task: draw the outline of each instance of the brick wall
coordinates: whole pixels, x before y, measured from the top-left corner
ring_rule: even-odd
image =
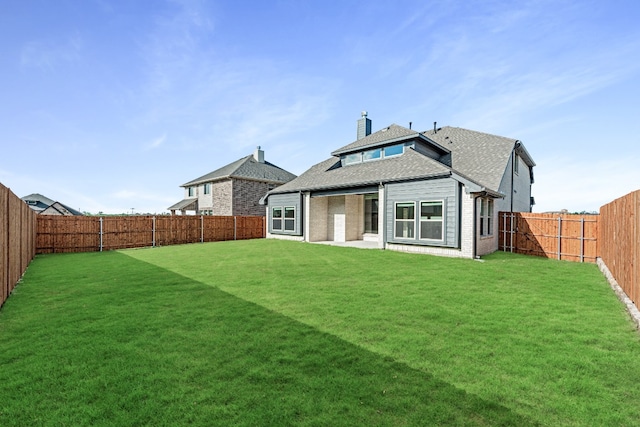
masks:
[[[218,216],[233,216],[232,202],[233,188],[233,184],[231,180],[225,180],[212,183],[212,188],[211,188],[213,203],[213,215]]]
[[[259,204],[259,200],[266,195],[270,188],[269,184],[263,182],[238,179],[233,179],[233,200],[232,215],[248,215],[265,216],[266,212],[266,207]]]

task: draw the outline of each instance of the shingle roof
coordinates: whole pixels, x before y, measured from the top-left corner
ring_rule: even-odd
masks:
[[[384,160],[367,162],[341,167],[333,167],[341,161],[335,157],[330,158],[312,167],[294,180],[271,191],[271,194],[295,191],[305,191],[377,184],[381,182],[385,182],[450,175],[451,171],[448,167],[411,149],[407,149],[402,155]]]
[[[435,132],[431,130],[422,133],[428,138],[449,149],[452,153],[452,168],[488,188],[497,191],[507,166],[508,162],[517,140],[485,133],[454,127],[442,127]]]
[[[313,166],[297,178],[271,191],[270,194],[370,185],[385,182],[450,175],[454,174],[470,181],[491,192],[497,194],[511,155],[518,141],[514,139],[453,127],[443,127],[434,132],[433,130],[419,133],[397,125],[391,126],[345,146],[333,152],[333,157]],[[451,167],[411,149],[406,149],[403,155],[392,158],[356,164],[340,167],[339,155],[376,145],[414,138],[430,140],[451,152]],[[529,157],[530,167],[535,165]]]
[[[181,186],[186,187],[197,184],[230,178],[240,178],[264,181],[276,183],[285,183],[295,178],[295,175],[268,162],[261,163],[256,160],[253,155],[249,155],[200,177],[186,183]]]
[[[367,136],[340,148],[331,153],[333,156],[338,155],[378,145],[383,142],[390,143],[394,141],[398,141],[408,139],[412,137],[419,137],[420,133],[394,124],[391,125]]]

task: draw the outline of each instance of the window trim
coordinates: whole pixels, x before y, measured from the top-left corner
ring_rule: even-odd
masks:
[[[519,157],[520,157],[514,150],[513,167],[514,172],[517,176],[519,173]]]
[[[481,202],[480,211],[480,237],[488,237],[493,236],[494,216],[494,200],[491,198],[480,198],[480,204]]]
[[[283,217],[284,211],[282,206],[273,206],[271,209],[271,229],[274,231],[285,231],[283,230],[284,222],[284,218]],[[275,222],[274,222],[277,218],[280,222],[280,226],[279,228],[275,227]],[[276,217],[275,218],[274,212],[275,214],[275,210],[280,210],[280,216]]]
[[[292,233],[296,231],[296,207],[294,206],[284,206],[283,209],[283,227],[282,231],[285,232],[292,232]],[[293,212],[293,217],[291,218],[287,218],[287,210],[289,210]],[[289,229],[287,227],[287,221],[293,222],[293,228]]]
[[[188,197],[194,197],[195,195],[195,188],[194,186],[190,186],[189,188],[188,186],[188,192],[187,190]]]
[[[298,222],[297,213],[297,206],[293,205],[280,205],[278,206],[272,206],[270,213],[270,226],[272,231],[280,233],[295,234],[297,231]],[[286,216],[286,211],[293,212],[293,217],[286,218]],[[274,214],[275,209],[280,211],[280,216],[275,218]],[[274,223],[275,220],[280,221],[280,228],[276,227]],[[293,228],[287,228],[287,223],[292,223]]]
[[[416,201],[403,201],[394,203],[393,224],[393,239],[416,240]],[[413,207],[413,219],[397,219],[397,211],[398,205],[403,205],[407,205],[411,204]],[[413,237],[397,236],[397,225],[399,221],[407,223],[412,222]]]
[[[204,187],[203,193],[206,195],[212,194],[211,193],[211,183],[205,183],[203,187]]]
[[[405,144],[403,143],[399,143],[401,144],[388,145],[390,146],[383,147],[383,158],[389,158],[399,156],[403,154],[404,154]],[[401,149],[399,153],[391,154],[387,154],[386,150],[389,148],[393,148],[396,147],[400,147]]]
[[[444,242],[445,240],[445,231],[446,205],[444,199],[428,199],[426,200],[421,200],[418,202],[419,210],[419,214],[417,217],[419,228],[419,235],[418,239],[423,241]],[[436,239],[422,236],[422,222],[441,222],[441,239]],[[422,204],[424,203],[441,204],[441,213],[442,215],[439,220],[426,219],[422,219]]]

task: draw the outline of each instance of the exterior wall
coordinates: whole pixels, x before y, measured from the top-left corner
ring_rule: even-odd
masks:
[[[296,192],[296,193],[277,194],[269,196],[268,201],[267,223],[268,221],[267,229],[268,235],[284,235],[301,236],[304,229],[303,220],[304,217],[302,199],[302,195]],[[272,211],[273,207],[295,207],[295,226],[293,231],[277,230],[273,230]],[[301,237],[295,240],[300,240],[303,238]]]
[[[475,202],[477,215],[475,219],[476,223],[476,236],[477,242],[476,251],[476,255],[479,256],[485,255],[497,251],[499,242],[498,238],[499,232],[499,222],[497,205],[499,200],[494,198],[492,218],[492,235],[481,236],[480,223],[480,208],[481,198],[476,198]]]
[[[308,224],[308,231],[306,234],[306,240],[310,242],[326,241],[328,236],[328,205],[329,197],[309,197]]]
[[[425,254],[462,258],[473,258],[474,254],[474,241],[473,237],[474,221],[474,205],[475,197],[463,191],[460,200],[461,209],[460,222],[460,231],[461,235],[460,244],[460,249],[452,248],[425,246],[400,244],[392,243],[387,243],[386,249],[405,252]]]
[[[363,195],[347,195],[345,198],[346,231],[346,241],[362,240],[364,229],[364,200]]]
[[[388,184],[386,190],[385,214],[386,218],[385,233],[387,242],[399,244],[409,244],[433,246],[458,247],[458,182],[450,178],[445,179],[429,180],[392,184]],[[444,222],[443,241],[439,242],[419,240],[419,205],[420,201],[443,201],[444,215]],[[416,202],[415,239],[394,238],[394,232],[395,204],[399,202]]]
[[[233,184],[231,180],[224,180],[212,183],[211,188],[213,206],[209,209],[213,209],[213,215],[228,216],[234,215],[233,212],[232,202],[233,194]],[[206,209],[205,207],[199,206],[199,209]]]
[[[500,193],[505,194],[505,198],[500,202],[496,199],[496,204],[499,204],[498,211],[511,211],[513,202],[513,212],[531,212],[530,202],[531,192],[531,170],[518,155],[519,173],[512,172],[514,156],[512,153],[503,175],[499,189]],[[512,186],[512,175],[513,177],[513,189]]]
[[[246,215],[265,216],[265,208],[259,204],[260,199],[266,195],[269,190],[274,187],[265,182],[237,179],[232,179],[233,187],[232,215]]]

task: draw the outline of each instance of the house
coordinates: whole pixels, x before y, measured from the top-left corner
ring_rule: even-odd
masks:
[[[531,196],[534,162],[522,143],[518,140],[455,127],[446,127],[420,132],[393,124],[371,134],[371,121],[364,111],[358,123],[356,141],[335,150],[330,158],[315,165],[295,179],[269,192],[264,201],[267,205],[268,237],[313,242],[370,241],[378,248],[458,257],[473,258],[498,249],[497,211],[531,211],[534,200]]]
[[[260,199],[269,191],[295,178],[295,175],[265,160],[263,150],[258,146],[253,155],[247,156],[182,185],[184,189],[184,199],[168,208],[173,216],[179,210],[183,215],[190,211],[200,215],[218,215],[223,216],[246,215],[265,216],[265,208],[259,204]]]
[[[35,193],[21,198],[29,207],[37,213],[43,215],[53,215],[76,216],[82,216],[82,213],[61,203],[37,193]]]

